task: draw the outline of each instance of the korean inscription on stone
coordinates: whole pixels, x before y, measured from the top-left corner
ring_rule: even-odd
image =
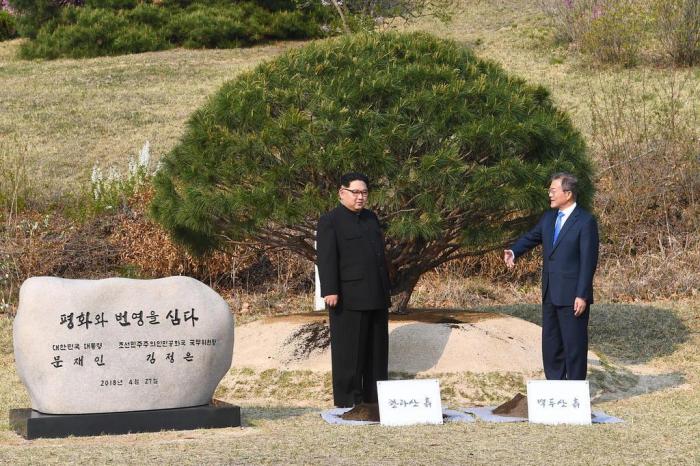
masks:
[[[14,342],[18,371],[29,392],[34,410],[51,414],[71,414],[161,409],[201,405],[209,401],[218,383],[231,365],[233,338],[233,319],[226,302],[209,287],[189,277],[172,277],[155,280],[135,280],[116,278],[101,280],[71,280],[49,277],[36,277],[25,281],[20,292],[20,304],[14,326]]]

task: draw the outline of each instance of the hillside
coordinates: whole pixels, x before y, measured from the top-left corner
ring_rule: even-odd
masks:
[[[39,173],[37,182],[46,195],[73,190],[87,183],[93,163],[126,167],[127,156],[134,155],[147,139],[156,157],[168,152],[177,142],[188,116],[225,81],[238,73],[301,43],[281,43],[269,46],[229,50],[179,50],[83,60],[23,61],[15,57],[20,40],[0,42],[0,133],[4,143],[25,152],[32,173]],[[464,0],[460,10],[452,22],[446,25],[435,20],[425,19],[409,27],[429,31],[441,37],[451,38],[473,48],[479,56],[496,61],[508,71],[550,89],[556,103],[571,115],[577,127],[586,135],[591,135],[590,99],[610,84],[625,81],[629,92],[639,92],[643,81],[665,82],[673,78],[668,70],[643,67],[627,70],[591,67],[577,55],[563,47],[553,46],[547,19],[540,11],[537,0]],[[690,71],[694,85],[686,85],[687,94],[700,83],[700,69]],[[700,99],[690,103],[700,110]]]

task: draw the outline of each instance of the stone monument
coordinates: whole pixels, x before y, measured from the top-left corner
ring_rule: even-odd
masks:
[[[16,365],[20,378],[28,389],[32,408],[11,410],[10,419],[13,428],[27,438],[182,429],[235,426],[240,425],[240,408],[223,403],[212,403],[212,396],[218,384],[231,366],[233,343],[233,317],[226,302],[209,287],[190,277],[171,277],[153,280],[114,278],[99,280],[73,280],[51,277],[33,277],[23,283],[13,330]]]

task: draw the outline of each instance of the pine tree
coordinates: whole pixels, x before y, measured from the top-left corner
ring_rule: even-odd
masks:
[[[527,228],[547,207],[546,188],[550,174],[564,169],[578,175],[583,189],[578,202],[589,205],[593,191],[591,166],[583,140],[566,115],[554,107],[546,90],[506,74],[498,65],[481,60],[463,46],[422,33],[369,33],[320,41],[289,52],[225,84],[204,106],[192,115],[180,144],[166,157],[156,179],[152,215],[178,240],[197,252],[229,247],[237,242],[253,242],[291,250],[314,261],[314,227],[320,214],[336,206],[339,177],[346,171],[362,171],[371,178],[370,206],[385,224],[395,308],[403,311],[421,274],[459,257],[482,254],[500,247]]]

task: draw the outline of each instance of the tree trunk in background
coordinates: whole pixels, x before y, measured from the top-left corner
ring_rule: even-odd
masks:
[[[407,313],[408,304],[415,287],[422,273],[418,270],[412,269],[399,274],[397,278],[396,284],[392,289],[391,293],[392,303],[390,310],[391,313],[403,314]]]

